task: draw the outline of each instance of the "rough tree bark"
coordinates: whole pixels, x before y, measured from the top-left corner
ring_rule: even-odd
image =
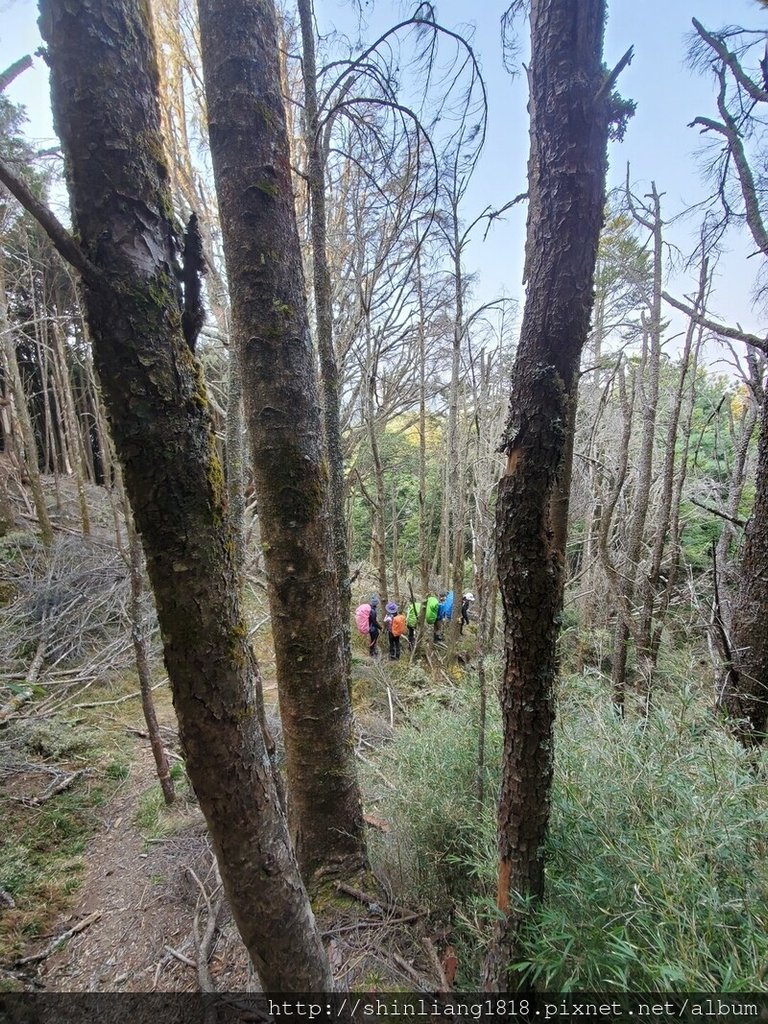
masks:
[[[507,455],[506,470],[499,484],[496,540],[499,577],[505,615],[506,664],[501,689],[504,741],[498,824],[498,922],[483,972],[486,989],[517,988],[521,979],[510,968],[518,953],[525,898],[541,897],[544,884],[543,844],[549,820],[553,757],[555,648],[562,607],[563,564],[550,525],[550,502],[567,441],[568,404],[575,387],[581,351],[588,334],[593,295],[593,277],[604,207],[607,138],[612,112],[611,90],[617,71],[606,77],[601,65],[605,0],[533,0],[530,12],[531,25],[529,203],[526,267],[528,288],[503,447]]]
[[[286,751],[290,823],[302,872],[307,880],[320,871],[350,872],[366,863],[361,800],[356,778],[352,731],[352,714],[346,678],[340,596],[331,513],[328,464],[325,455],[293,197],[284,107],[280,86],[276,17],[273,0],[198,0],[213,168],[220,208],[235,335],[242,348],[245,401],[268,582],[280,706]]]
[[[223,478],[215,451],[202,372],[182,333],[180,296],[172,269],[178,250],[160,138],[156,66],[144,0],[69,1],[41,0],[41,29],[48,46],[54,113],[66,160],[78,244],[45,212],[36,211],[62,254],[81,270],[95,361],[155,595],[165,655],[189,775],[211,832],[224,884],[240,931],[266,989],[318,991],[330,988],[330,972],[281,813],[260,725],[254,666],[239,602],[225,507]]]

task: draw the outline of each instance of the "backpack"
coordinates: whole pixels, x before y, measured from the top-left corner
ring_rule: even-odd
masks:
[[[436,596],[432,595],[427,599],[426,606],[425,622],[431,625],[435,623],[438,617],[439,603]]]
[[[391,632],[394,637],[399,637],[406,632],[406,617],[402,613],[394,616],[391,627]]]
[[[369,635],[369,629],[371,606],[368,602],[357,607],[355,611],[355,620],[358,631],[363,635]]]
[[[407,625],[412,628],[416,627],[421,609],[421,603],[412,604],[412,603],[408,605],[407,616]]]
[[[447,593],[444,603],[443,601],[443,618],[448,619],[452,619],[452,614],[454,602],[454,592],[452,590]]]

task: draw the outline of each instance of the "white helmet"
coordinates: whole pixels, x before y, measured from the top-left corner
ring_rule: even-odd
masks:
[[[464,599],[470,602],[474,602],[475,598],[472,592],[468,592],[464,595]]]

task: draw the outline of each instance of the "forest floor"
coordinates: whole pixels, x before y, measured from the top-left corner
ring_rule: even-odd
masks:
[[[17,708],[18,690],[12,673],[0,678],[0,778],[3,782],[0,805],[5,825],[0,842],[0,990],[92,991],[193,991],[209,986],[215,991],[258,991],[258,983],[221,891],[205,824],[184,776],[170,691],[158,660],[155,700],[165,745],[173,759],[177,798],[172,808],[164,805],[143,720],[135,671],[124,661],[114,672],[103,666],[93,679],[81,664],[71,677],[41,672],[32,699]],[[441,970],[429,937],[428,914],[399,906],[374,879],[368,878],[357,893],[333,892],[316,910],[335,974],[342,988],[441,988]],[[360,706],[358,744],[361,760],[370,766],[377,747],[391,738],[395,709],[383,666],[359,657],[354,689]],[[29,531],[20,530],[0,545],[0,576],[6,605],[28,584],[23,575],[31,564]],[[89,495],[99,544],[112,553],[111,512],[95,488]],[[276,699],[268,636],[263,629],[256,636],[268,704]],[[66,492],[56,521],[60,539],[77,535],[74,495]],[[372,828],[387,829],[377,817],[375,803],[367,809]],[[250,608],[253,622],[264,621],[264,607]],[[209,916],[217,922],[207,942]],[[62,700],[53,699],[61,679]],[[89,680],[78,688],[69,679]],[[34,651],[34,640],[19,650]]]

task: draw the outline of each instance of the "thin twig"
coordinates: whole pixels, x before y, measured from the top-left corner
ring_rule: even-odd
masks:
[[[163,948],[168,954],[180,962],[193,968],[197,968],[197,963],[189,957],[172,947],[165,945]]]
[[[116,699],[97,702],[80,703],[70,706],[75,709],[88,709],[105,706],[120,704],[133,699],[137,699],[141,697],[140,692],[135,692]],[[150,688],[153,691],[167,684],[165,679],[159,683]]]

